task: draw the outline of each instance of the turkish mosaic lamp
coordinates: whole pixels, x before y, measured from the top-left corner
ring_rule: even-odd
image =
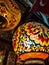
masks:
[[[14,50],[17,55],[17,58],[16,63],[19,65],[23,64],[22,65],[30,64],[34,64],[35,63],[45,65],[44,62],[49,56],[49,29],[45,26],[42,24],[35,22],[29,22],[27,23],[26,23],[18,27],[18,28],[15,32],[13,36],[12,43],[13,41],[13,46]]]
[[[0,32],[3,31],[8,31],[13,29],[17,26],[20,21],[21,17],[21,13],[19,8],[17,4],[16,4],[14,0],[0,0]]]

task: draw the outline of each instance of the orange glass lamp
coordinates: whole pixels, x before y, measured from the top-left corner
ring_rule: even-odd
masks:
[[[21,13],[19,8],[17,4],[16,4],[14,0],[0,0],[0,32],[3,31],[8,31],[13,29],[17,26],[20,21],[21,17]]]
[[[16,63],[21,65],[22,63],[22,65],[27,64],[33,64],[31,63],[35,64],[33,63],[42,64],[44,65],[44,61],[49,57],[49,29],[42,24],[35,22],[30,22],[26,23],[18,27],[18,28],[15,32],[13,36],[12,42],[13,40],[13,46],[14,50],[17,55],[17,58]]]

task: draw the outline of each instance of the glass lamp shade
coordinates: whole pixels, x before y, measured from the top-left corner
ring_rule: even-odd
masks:
[[[19,8],[17,4],[16,5],[15,1],[11,0],[6,1],[8,0],[0,0],[0,32],[3,31],[8,31],[13,29],[17,26],[20,21],[21,17],[21,13]]]
[[[17,63],[22,63],[19,61],[25,61],[29,59],[39,59],[46,60],[48,58],[49,54],[49,29],[42,24],[41,23],[33,22],[30,22],[26,23],[18,27],[18,28],[15,32],[13,36],[12,43],[13,41],[13,48],[15,52],[17,55]],[[27,63],[26,61],[25,63]],[[30,63],[31,63],[31,62],[30,61]]]

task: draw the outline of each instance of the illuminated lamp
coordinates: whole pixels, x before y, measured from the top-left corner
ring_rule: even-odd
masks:
[[[18,24],[19,23],[21,18],[21,14],[20,10],[18,6],[15,2],[14,0],[0,0],[0,32],[5,31],[13,30]],[[4,23],[3,24],[3,22],[4,22]]]
[[[34,63],[40,64],[39,63],[44,65],[44,61],[49,57],[49,29],[47,27],[40,23],[34,22],[29,22],[27,23],[26,23],[18,27],[18,28],[15,32],[13,36],[12,43],[13,41],[13,47],[15,52],[17,56],[16,63],[19,64],[23,64],[21,65],[27,64],[31,64],[29,63],[33,64],[31,63],[35,64]]]

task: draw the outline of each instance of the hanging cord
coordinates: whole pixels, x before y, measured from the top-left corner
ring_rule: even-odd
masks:
[[[49,26],[49,23],[47,18],[46,15],[41,12],[40,13],[41,15],[44,23],[48,26]]]
[[[43,20],[43,21],[49,28],[49,23],[47,18],[46,15],[41,12],[36,11],[35,13],[34,11],[35,17],[36,15],[39,19]]]
[[[28,0],[24,0],[31,8],[33,4]]]

